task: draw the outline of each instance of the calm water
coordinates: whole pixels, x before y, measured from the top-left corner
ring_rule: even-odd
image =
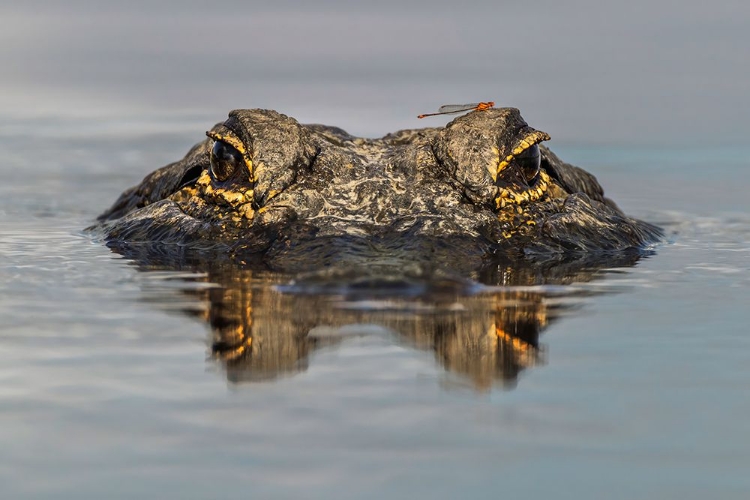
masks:
[[[632,266],[549,271],[547,284],[530,286],[513,274],[504,288],[473,287],[414,297],[313,294],[289,285],[290,277],[210,269],[148,270],[111,252],[81,232],[125,188],[154,168],[180,157],[212,123],[181,121],[147,124],[60,120],[4,123],[0,129],[0,412],[0,491],[2,498],[150,498],[157,492],[161,498],[499,498],[747,498],[750,493],[750,362],[750,311],[750,206],[745,187],[750,180],[750,149],[551,146],[562,158],[590,169],[625,211],[664,226],[671,242]],[[256,362],[246,354],[260,341],[268,355]]]

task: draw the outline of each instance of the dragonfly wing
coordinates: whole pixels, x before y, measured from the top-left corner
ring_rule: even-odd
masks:
[[[454,113],[472,110],[477,108],[481,103],[470,103],[468,104],[454,104],[444,105],[439,108],[438,113]]]

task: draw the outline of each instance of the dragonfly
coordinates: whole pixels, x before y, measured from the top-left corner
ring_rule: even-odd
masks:
[[[421,114],[416,117],[420,119],[430,116],[434,116],[448,114],[455,114],[470,111],[483,111],[494,107],[495,104],[492,100],[487,102],[483,102],[464,104],[453,104],[441,106],[436,113]]]

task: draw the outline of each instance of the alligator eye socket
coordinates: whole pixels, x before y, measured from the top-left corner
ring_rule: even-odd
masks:
[[[517,156],[516,156],[515,160],[517,164],[521,169],[526,180],[526,181],[530,182],[535,179],[539,172],[541,163],[541,157],[538,145],[534,145],[527,149]]]
[[[216,140],[214,144],[210,156],[211,174],[214,179],[220,182],[227,180],[243,163],[243,158],[241,153],[234,147],[224,142]]]

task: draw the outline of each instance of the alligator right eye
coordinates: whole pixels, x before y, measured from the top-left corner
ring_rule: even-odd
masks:
[[[538,145],[533,145],[517,156],[515,160],[522,170],[526,181],[529,182],[533,181],[539,173],[541,164],[541,159],[540,150]]]
[[[210,155],[211,175],[215,181],[223,182],[228,179],[244,163],[242,155],[236,148],[222,141],[216,140]]]

